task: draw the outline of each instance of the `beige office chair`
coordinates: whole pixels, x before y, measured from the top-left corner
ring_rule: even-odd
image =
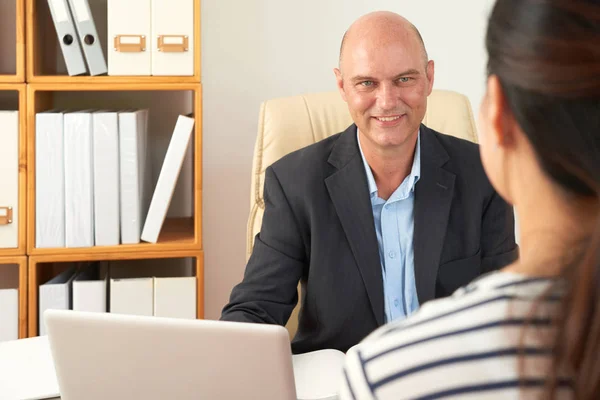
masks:
[[[264,209],[263,192],[265,169],[284,155],[345,130],[352,122],[346,103],[341,98],[339,92],[333,91],[268,100],[262,104],[260,109],[258,130],[253,159],[251,185],[250,214],[247,226],[247,259],[251,254],[255,236],[260,230]],[[476,128],[470,103],[466,96],[452,91],[434,90],[428,98],[427,112],[423,121],[425,125],[440,132],[467,139],[473,142],[477,142]],[[295,335],[300,304],[295,309],[287,325],[291,338]]]

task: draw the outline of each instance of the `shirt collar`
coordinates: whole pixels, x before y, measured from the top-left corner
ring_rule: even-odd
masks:
[[[420,129],[419,129],[412,167],[411,172],[405,181],[407,181],[410,191],[414,191],[415,186],[418,181],[420,177],[421,168],[420,155]],[[361,156],[367,177],[368,184],[370,196],[372,197],[377,194],[378,190],[372,171],[365,158],[360,141],[360,137],[358,127],[357,129],[357,140]]]

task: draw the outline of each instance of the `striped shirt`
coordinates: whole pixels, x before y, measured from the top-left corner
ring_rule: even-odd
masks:
[[[552,354],[539,336],[546,338],[554,332],[550,320],[559,305],[560,296],[548,290],[555,281],[548,278],[534,278],[510,272],[493,272],[483,276],[457,291],[450,297],[426,303],[410,318],[384,325],[348,351],[339,399],[488,399],[497,398],[508,399],[541,398]],[[559,379],[558,399],[572,399],[569,379]]]

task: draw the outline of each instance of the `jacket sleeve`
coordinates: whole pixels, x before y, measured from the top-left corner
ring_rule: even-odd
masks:
[[[298,301],[297,287],[306,265],[306,252],[296,218],[274,170],[270,166],[265,173],[264,195],[265,207],[260,234],[256,234],[253,250],[245,270],[242,282],[235,286],[231,293],[229,302],[222,311],[221,320],[264,323],[285,325]]]
[[[515,241],[515,223],[513,207],[508,204],[494,191],[490,201],[487,206],[483,214],[481,243],[482,253],[482,272],[485,273],[505,267],[515,261],[518,257],[518,253],[519,249]]]

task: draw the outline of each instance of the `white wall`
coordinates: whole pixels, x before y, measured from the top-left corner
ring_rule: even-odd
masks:
[[[241,279],[245,265],[245,231],[248,214],[251,162],[260,102],[270,98],[319,91],[336,90],[332,69],[336,66],[341,37],[350,23],[365,12],[384,9],[401,13],[415,24],[421,32],[431,59],[436,61],[435,88],[456,90],[468,95],[476,113],[484,90],[486,60],[483,43],[486,19],[492,0],[308,0],[302,1],[274,0],[202,0],[203,150],[203,233],[205,253],[206,318],[218,318],[233,286]]]

